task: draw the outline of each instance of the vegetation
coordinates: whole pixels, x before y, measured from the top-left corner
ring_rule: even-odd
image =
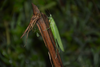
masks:
[[[45,13],[48,17],[51,13],[56,23],[60,33],[64,47],[64,52],[60,52],[61,57],[64,67],[100,67],[100,24],[100,1],[98,0],[1,0],[0,5],[1,5],[0,8],[0,67],[51,67],[50,64],[51,64],[48,55],[48,51],[44,44],[43,40],[41,36],[37,37],[36,35],[37,31],[39,33],[38,29],[36,25],[30,33],[26,43],[26,39],[25,35],[21,40],[20,38],[23,33],[27,27],[33,14],[32,7],[32,3],[39,7],[40,11],[44,13]],[[24,48],[25,42],[26,44],[26,46]]]

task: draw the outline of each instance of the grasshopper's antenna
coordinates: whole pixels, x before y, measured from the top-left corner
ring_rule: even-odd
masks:
[[[47,15],[50,15],[51,13],[49,9],[47,9]]]

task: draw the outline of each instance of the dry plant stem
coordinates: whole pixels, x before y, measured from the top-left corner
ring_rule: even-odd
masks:
[[[50,39],[51,42],[53,43],[51,45],[47,44],[49,45],[48,48],[51,53],[50,54],[53,54],[54,53],[55,55],[54,54],[52,60],[54,59],[54,60],[56,60],[56,62],[59,65],[54,67],[63,67],[63,65],[59,54],[58,49],[56,49],[56,45],[52,32],[51,32],[51,29],[49,29],[47,31],[49,35]],[[42,14],[43,20],[45,21],[45,24],[46,24],[46,28],[51,27],[49,26],[49,22],[48,19],[46,15]],[[51,50],[49,46],[50,46],[55,49],[54,50]],[[53,61],[53,64],[55,61]],[[46,41],[48,40],[46,39]],[[57,60],[56,59],[57,59]]]
[[[55,60],[56,54],[55,49],[56,43],[55,45],[54,39],[52,33],[50,29],[46,30],[48,27],[49,29],[49,22],[47,18],[44,14],[43,15],[42,13],[40,17],[36,23],[43,38],[45,44],[48,49],[54,65],[56,67],[63,67],[63,65],[59,54],[57,50],[57,57]],[[35,15],[40,14],[40,12],[38,8],[33,4],[32,3],[33,9],[34,16]],[[45,30],[47,31],[44,31]]]

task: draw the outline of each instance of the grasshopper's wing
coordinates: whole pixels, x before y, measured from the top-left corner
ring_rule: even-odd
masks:
[[[56,36],[57,40],[57,41],[61,50],[64,51],[64,49],[60,36],[58,29],[55,23]]]

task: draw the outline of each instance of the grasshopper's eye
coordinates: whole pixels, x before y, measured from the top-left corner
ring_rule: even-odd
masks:
[[[50,20],[49,21],[50,23]]]

